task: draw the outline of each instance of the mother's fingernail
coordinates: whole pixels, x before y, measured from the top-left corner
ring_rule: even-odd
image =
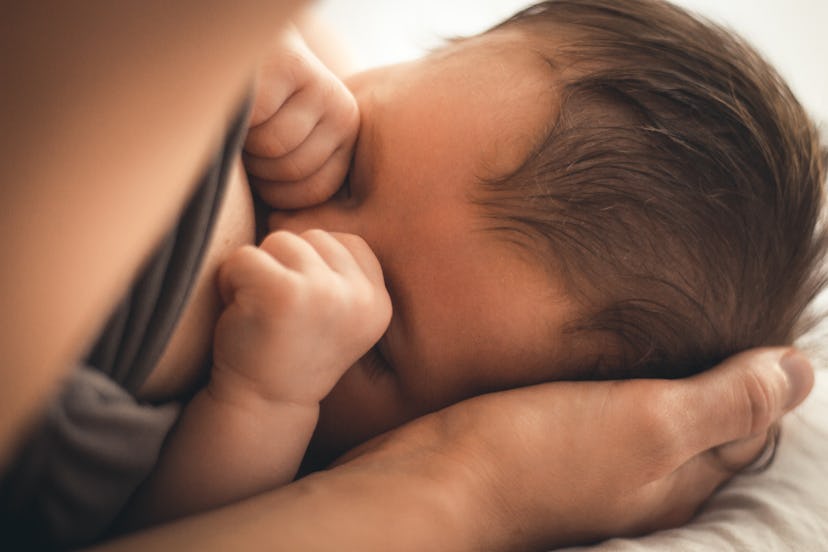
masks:
[[[785,407],[786,411],[796,406],[804,400],[810,392],[814,382],[814,374],[812,366],[808,358],[799,352],[792,349],[785,353],[780,360],[780,366],[786,374],[789,384],[789,394],[787,403]]]

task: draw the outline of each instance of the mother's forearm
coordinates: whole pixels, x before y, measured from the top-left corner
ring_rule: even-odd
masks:
[[[467,527],[470,516],[464,515],[468,505],[463,501],[467,494],[452,483],[431,477],[425,472],[415,475],[394,470],[379,470],[372,467],[345,466],[315,474],[285,487],[227,507],[138,534],[102,546],[100,550],[124,551],[165,550],[293,550],[352,550],[369,551],[476,550],[476,540]]]

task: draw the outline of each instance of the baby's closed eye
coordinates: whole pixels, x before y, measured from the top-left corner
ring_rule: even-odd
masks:
[[[378,344],[375,344],[358,362],[370,380],[374,381],[376,379],[393,372],[393,368],[386,358],[381,352]]]

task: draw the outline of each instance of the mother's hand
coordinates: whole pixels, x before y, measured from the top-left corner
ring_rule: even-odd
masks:
[[[737,355],[711,371],[685,380],[635,380],[612,382],[552,383],[474,398],[418,420],[398,430],[375,439],[348,456],[339,469],[407,473],[435,481],[446,490],[460,526],[468,549],[521,549],[593,542],[611,536],[635,535],[687,522],[714,490],[762,452],[770,427],[806,397],[813,384],[813,370],[800,354],[783,349],[761,349]]]
[[[333,469],[319,472],[286,486],[237,503],[110,543],[106,549],[118,551],[160,549],[191,550],[332,550],[522,550],[591,542],[615,535],[634,535],[688,521],[704,500],[739,467],[748,464],[763,448],[769,428],[808,394],[813,383],[813,372],[806,359],[782,349],[763,349],[736,356],[711,371],[683,381],[637,380],[618,382],[553,383],[474,398],[419,419],[364,445]]]

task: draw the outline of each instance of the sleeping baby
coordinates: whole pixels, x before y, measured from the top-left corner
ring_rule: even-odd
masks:
[[[210,380],[187,405],[156,466],[126,512],[127,525],[168,519],[233,501],[290,482],[301,468],[321,467],[358,444],[417,417],[482,393],[554,380],[683,376],[705,369],[737,351],[756,346],[789,344],[805,329],[805,308],[821,287],[826,235],[820,224],[826,157],[813,124],[776,72],[736,36],[668,4],[646,0],[583,0],[540,2],[480,35],[456,40],[421,59],[356,75],[346,81],[359,106],[359,137],[336,153],[353,157],[343,186],[323,201],[297,202],[297,187],[279,172],[324,161],[309,146],[331,138],[290,113],[302,97],[273,91],[290,82],[274,68],[260,81],[246,162],[262,198],[276,207],[261,245],[240,247],[220,266],[219,287],[225,306],[216,328]],[[263,160],[302,149],[274,173]],[[330,98],[347,92],[333,87]]]

